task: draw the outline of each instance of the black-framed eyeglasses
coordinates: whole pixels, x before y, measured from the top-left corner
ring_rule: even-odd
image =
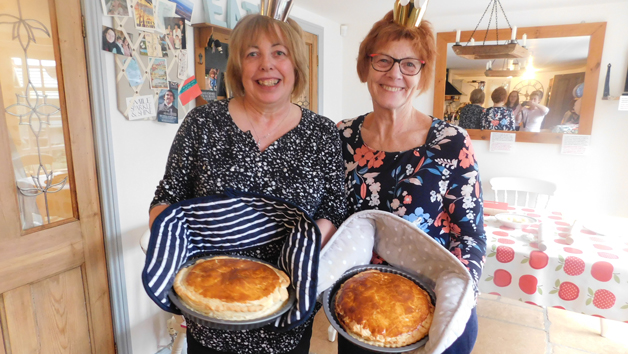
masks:
[[[415,58],[407,58],[397,59],[385,54],[370,54],[372,68],[377,71],[382,72],[387,72],[392,69],[395,63],[399,63],[400,70],[402,74],[409,76],[413,76],[418,74],[421,70],[425,64],[425,61]]]

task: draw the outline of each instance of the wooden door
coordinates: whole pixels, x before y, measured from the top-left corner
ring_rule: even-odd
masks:
[[[543,122],[542,127],[544,129],[550,129],[559,124],[560,124],[563,117],[566,112],[573,108],[574,102],[573,89],[579,84],[584,82],[585,72],[578,72],[580,73],[575,73],[559,75],[554,76],[549,99],[548,107],[550,110]]]
[[[0,354],[43,353],[115,353],[96,172],[80,4],[80,0],[2,0],[0,4],[0,159],[0,341]]]
[[[293,102],[314,112],[318,113],[318,37],[314,34],[303,31],[306,46],[308,61],[308,74],[306,88],[303,94],[298,98],[292,101]]]

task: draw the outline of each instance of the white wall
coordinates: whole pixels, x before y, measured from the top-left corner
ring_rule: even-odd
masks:
[[[166,329],[166,321],[170,316],[159,308],[148,298],[142,285],[141,276],[145,257],[139,246],[139,239],[147,229],[148,207],[153,197],[156,186],[163,175],[168,153],[178,125],[158,123],[153,121],[129,121],[117,110],[114,62],[111,53],[102,53],[105,66],[103,77],[107,78],[110,118],[112,131],[117,190],[124,261],[133,354],[153,354],[171,342]],[[325,41],[323,48],[325,56],[321,58],[326,86],[323,97],[324,101],[323,114],[332,117],[340,117],[342,108],[342,87],[338,84],[342,76],[342,68],[337,64],[341,62],[342,42],[339,32],[339,24],[296,7],[292,11],[293,16],[323,28]],[[192,23],[205,22],[203,4],[201,0],[193,0],[195,7],[192,18]],[[225,10],[227,0],[219,0],[214,2]],[[193,55],[189,55],[190,75],[193,75]],[[193,35],[188,35],[188,48],[193,48]],[[104,25],[111,25],[111,18],[103,17]],[[187,33],[193,33],[190,26]]]
[[[607,64],[612,63],[611,95],[618,96],[623,90],[628,62],[628,41],[624,40],[628,29],[626,18],[628,11],[628,1],[576,7],[512,12],[507,13],[510,23],[519,27],[567,24],[585,22],[607,22],[607,26],[593,127],[591,155],[586,157],[560,155],[560,145],[517,143],[516,152],[511,154],[492,153],[488,151],[488,142],[474,141],[475,152],[478,158],[487,199],[493,198],[488,189],[488,180],[495,176],[518,176],[538,178],[554,181],[559,185],[557,207],[577,213],[603,213],[628,217],[628,189],[625,184],[628,177],[628,164],[624,154],[628,149],[628,140],[625,135],[628,130],[628,112],[618,112],[618,101],[601,101]],[[343,112],[344,118],[354,117],[372,110],[370,98],[365,85],[360,83],[356,73],[355,65],[359,44],[378,18],[366,18],[357,16],[353,22],[347,22],[351,28],[344,44],[344,99]],[[481,9],[477,16],[466,13],[456,16],[429,17],[429,7],[425,16],[435,27],[436,32],[452,31],[456,29],[474,29],[481,15]],[[415,107],[425,113],[431,114],[433,110],[433,88],[415,100]]]
[[[129,122],[116,109],[113,57],[103,52],[110,100],[110,107],[117,190],[119,204],[132,340],[134,354],[153,354],[171,340],[165,330],[167,314],[157,308],[144,292],[140,277],[145,257],[138,245],[140,236],[147,228],[147,209],[157,184],[162,175],[170,145],[178,126],[145,121]],[[577,206],[587,212],[600,211],[616,215],[628,216],[628,189],[623,185],[628,177],[628,165],[623,155],[628,149],[628,139],[624,136],[628,129],[628,112],[617,112],[617,101],[603,101],[598,99],[596,103],[592,153],[589,157],[561,156],[558,145],[517,143],[517,152],[509,155],[490,153],[486,142],[474,141],[475,148],[484,181],[494,176],[526,176],[547,179],[559,183],[564,207]],[[324,109],[322,113],[336,121],[371,111],[371,101],[365,85],[359,82],[355,67],[359,44],[377,18],[356,15],[345,38],[339,37],[339,24],[295,6],[292,13],[295,17],[323,27],[325,41],[322,62],[324,73]],[[602,58],[603,68],[599,83],[598,98],[602,95],[606,64],[612,62],[611,95],[619,95],[623,87],[628,61],[628,43],[623,36],[628,30],[625,15],[628,11],[628,2],[551,10],[508,13],[511,23],[520,27],[530,26],[604,21],[608,22],[604,53]],[[449,31],[455,28],[473,28],[479,17],[465,15],[437,18],[431,18],[427,17],[434,23],[437,31]],[[416,99],[415,106],[425,113],[432,113],[433,90]],[[192,19],[192,23],[204,21],[202,0],[194,0],[196,6]],[[216,0],[224,7],[226,0]],[[193,39],[189,35],[190,47]]]

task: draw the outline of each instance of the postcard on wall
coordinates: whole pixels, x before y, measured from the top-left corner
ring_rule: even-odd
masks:
[[[181,49],[186,49],[186,28],[184,19],[180,17],[165,17],[164,20],[165,31],[171,44],[172,48],[176,50]]]
[[[169,88],[160,91],[158,100],[157,119],[159,122],[175,124],[178,123],[178,82],[169,82]]]
[[[145,81],[136,58],[132,57],[126,60],[131,60],[126,68],[125,72],[130,85],[130,86],[135,87],[140,85]]]
[[[157,34],[145,32],[144,37],[140,42],[140,54],[142,55],[154,57],[167,57],[168,55],[167,40],[165,35],[160,36]]]
[[[183,79],[187,78],[188,66],[188,61],[187,50],[180,50],[177,56],[178,64],[178,77],[179,79]]]
[[[590,149],[591,135],[584,135],[564,134],[563,137],[561,147],[561,154],[570,155],[589,155]]]
[[[135,120],[148,118],[156,116],[156,113],[154,99],[152,95],[147,95],[145,96],[131,97],[127,97],[126,99],[128,110],[128,120]]]
[[[154,58],[152,64],[150,68],[151,84],[151,89],[169,89],[167,78],[167,64],[165,58]]]
[[[182,105],[186,105],[192,100],[201,95],[201,90],[197,83],[195,76],[191,76],[191,77],[184,81],[179,91],[179,97]]]
[[[490,139],[489,152],[500,152],[509,153],[514,152],[515,148],[516,134],[512,133],[502,133],[492,132],[490,135]]]
[[[154,16],[155,24],[155,30],[165,34],[164,18],[169,17],[175,17],[176,4],[172,2],[165,0],[154,0],[154,8],[155,18]]]
[[[153,35],[153,33],[145,32],[143,37],[140,43],[140,54],[142,55],[154,57],[161,57],[161,50],[155,50],[155,46],[158,45],[156,36]]]
[[[182,17],[189,22],[191,21],[191,16],[193,12],[194,7],[194,3],[190,0],[171,0],[172,2],[176,4],[176,15]]]
[[[130,11],[129,4],[127,0],[101,0],[101,1],[103,7],[103,11],[106,16],[113,16],[130,17]]]
[[[165,34],[158,36],[158,38],[161,50],[161,56],[164,57],[168,57],[168,52],[167,35]]]
[[[155,29],[154,18],[154,11],[153,7],[152,0],[137,0],[134,8],[135,20],[135,25],[137,30],[152,31]]]

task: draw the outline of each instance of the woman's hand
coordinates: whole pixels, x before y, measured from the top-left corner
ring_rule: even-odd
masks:
[[[162,205],[157,205],[151,209],[150,208],[149,215],[149,231],[152,227],[152,225],[157,216],[170,205],[168,204],[160,204]]]
[[[321,232],[322,237],[321,244],[321,249],[324,247],[331,237],[336,231],[337,229],[333,224],[332,222],[326,219],[320,219],[316,220],[316,222]]]

